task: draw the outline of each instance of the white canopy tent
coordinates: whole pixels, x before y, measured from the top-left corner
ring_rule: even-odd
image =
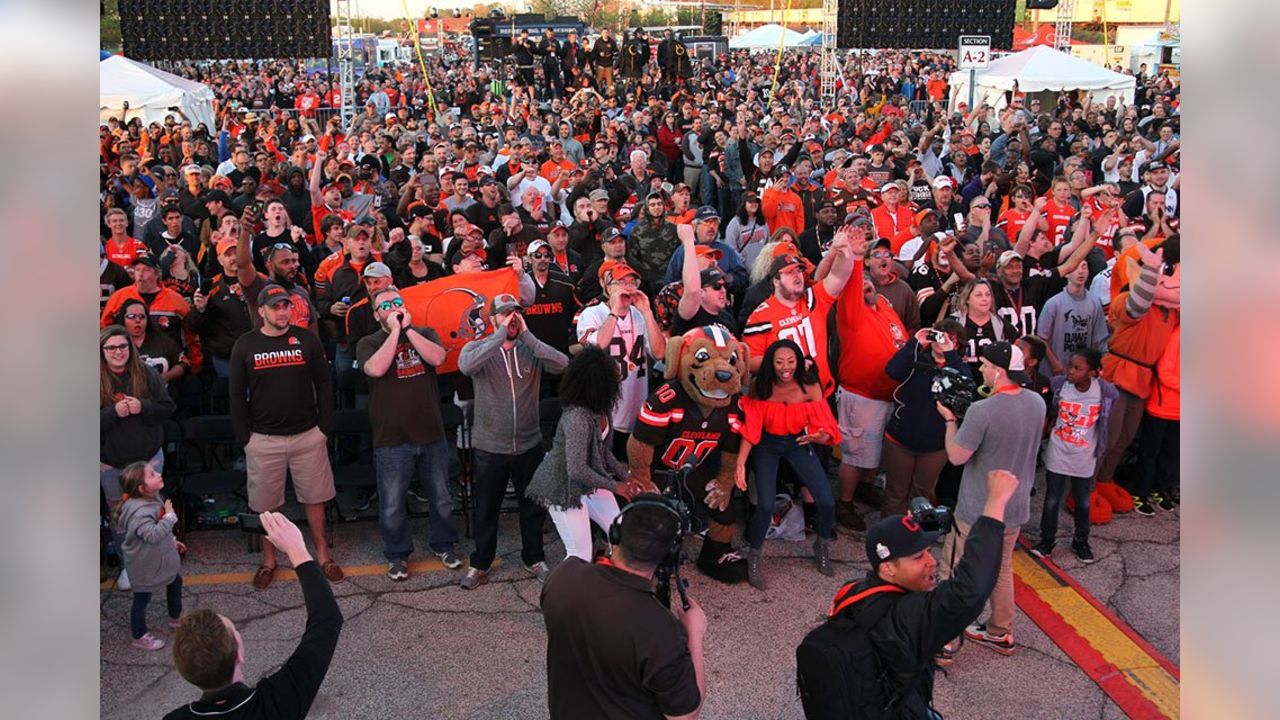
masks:
[[[757,28],[731,39],[729,43],[729,49],[751,49],[778,48],[781,42],[786,47],[798,47],[806,36],[776,24],[769,24]]]
[[[1012,90],[1016,79],[1020,92],[1031,94],[1043,92],[1092,91],[1095,102],[1105,102],[1107,97],[1113,96],[1127,104],[1133,103],[1136,81],[1132,76],[1116,73],[1090,62],[1044,46],[1034,46],[1028,49],[991,62],[988,68],[976,71],[974,105],[985,103],[999,110],[1007,104],[1004,93]],[[951,93],[948,106],[954,111],[960,102],[968,102],[969,90],[969,70],[955,71],[950,78]]]
[[[163,120],[167,114],[176,114],[168,108],[178,107],[193,126],[202,122],[212,131],[217,128],[213,106],[214,92],[206,85],[165,72],[149,65],[120,56],[113,56],[100,61],[100,123],[113,116],[126,121],[139,116],[146,123]],[[126,114],[123,105],[126,101],[130,104]]]

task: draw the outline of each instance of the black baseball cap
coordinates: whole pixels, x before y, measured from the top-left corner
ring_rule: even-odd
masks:
[[[260,307],[268,307],[280,301],[292,301],[288,291],[279,284],[271,283],[267,283],[259,293],[257,299],[257,305]]]
[[[911,515],[892,515],[878,521],[867,533],[865,543],[867,557],[874,570],[883,562],[898,558],[911,556],[931,546],[942,535],[942,531],[924,531]]]
[[[718,213],[715,208],[709,205],[702,205],[697,211],[693,219],[693,223],[698,223],[711,220],[719,222],[720,218]]]
[[[981,351],[981,357],[991,363],[1006,370],[1010,378],[1016,382],[1022,383],[1026,381],[1024,354],[1015,344],[1005,341],[997,341],[984,346]]]
[[[214,189],[205,193],[201,199],[202,203],[216,202],[214,201],[220,202],[226,205],[230,203],[230,199],[226,192],[220,189]]]
[[[717,266],[713,266],[700,272],[700,279],[702,287],[707,287],[719,282],[726,281],[726,277],[722,270]]]
[[[160,269],[160,265],[156,257],[150,254],[146,254],[135,259],[133,263],[135,265],[143,265],[158,270]]]
[[[600,234],[600,241],[602,244],[623,236],[623,235],[619,229],[615,227],[609,227]]]

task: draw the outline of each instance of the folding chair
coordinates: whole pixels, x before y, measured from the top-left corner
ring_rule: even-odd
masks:
[[[470,429],[461,407],[451,402],[441,404],[441,416],[450,450],[449,479],[459,484],[459,508],[456,512],[463,516],[465,537],[472,538],[473,486],[472,463]]]
[[[182,444],[186,446],[186,452],[179,453],[176,494],[178,498],[179,534],[185,537],[192,523],[190,505],[201,503],[201,496],[233,495],[247,503],[246,485],[247,481],[246,473],[234,467],[240,446],[234,438],[230,415],[188,417],[181,429]],[[193,461],[197,457],[198,464]]]

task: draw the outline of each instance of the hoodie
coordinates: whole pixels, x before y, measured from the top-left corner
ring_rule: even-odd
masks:
[[[542,436],[539,424],[539,403],[542,371],[561,374],[568,365],[568,357],[540,340],[526,329],[520,333],[512,347],[504,349],[505,331],[497,331],[483,339],[469,343],[462,348],[458,360],[459,371],[473,379],[475,394],[474,424],[472,434],[472,447],[485,452],[507,455],[519,455],[541,444]]]
[[[173,532],[177,519],[176,513],[165,513],[162,504],[155,498],[131,497],[121,505],[119,524],[123,530],[122,557],[134,592],[156,592],[166,587],[178,576],[180,569],[180,560]]]

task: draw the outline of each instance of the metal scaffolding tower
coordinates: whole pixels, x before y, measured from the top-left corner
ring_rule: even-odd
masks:
[[[355,62],[354,58],[355,46],[354,30],[352,24],[352,0],[334,0],[336,4],[335,10],[337,50],[337,61],[339,72],[339,88],[341,99],[340,117],[343,127],[348,127],[354,115],[355,89]]]
[[[1069,53],[1072,33],[1072,20],[1074,12],[1075,0],[1060,0],[1057,6],[1054,39],[1054,49]]]
[[[824,107],[828,109],[834,106],[836,91],[836,83],[839,71],[838,66],[839,60],[836,53],[836,41],[838,4],[837,0],[823,0],[822,53],[820,68],[820,96]]]

